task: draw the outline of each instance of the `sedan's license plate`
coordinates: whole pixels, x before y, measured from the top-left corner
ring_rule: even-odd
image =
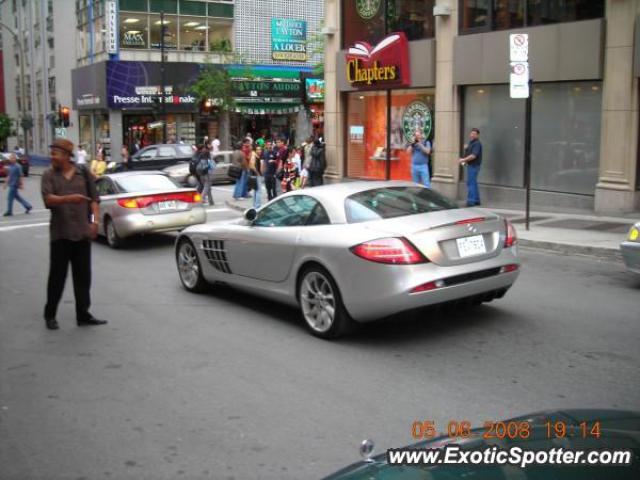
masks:
[[[174,200],[168,200],[166,201],[162,201],[158,202],[158,210],[161,211],[173,210],[177,209],[177,202]]]
[[[467,237],[463,238],[459,238],[456,240],[460,257],[463,258],[486,253],[486,249],[483,237],[481,234],[476,236]]]

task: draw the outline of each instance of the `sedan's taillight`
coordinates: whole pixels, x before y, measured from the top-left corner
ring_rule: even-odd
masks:
[[[504,248],[509,248],[514,246],[517,242],[517,236],[516,231],[513,225],[507,220],[505,220],[506,232],[506,236],[504,244]]]
[[[409,241],[403,238],[383,238],[362,243],[355,246],[350,249],[354,254],[362,258],[373,262],[389,264],[416,264],[428,262],[428,259],[421,254]]]
[[[183,192],[164,194],[160,194],[137,197],[121,199],[117,201],[120,206],[124,208],[145,208],[154,203],[165,201],[180,201],[186,203],[198,203],[202,201],[202,196],[198,192],[192,191],[186,191],[188,192]]]

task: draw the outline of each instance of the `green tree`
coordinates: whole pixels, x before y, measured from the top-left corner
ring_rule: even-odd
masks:
[[[308,57],[313,66],[313,74],[319,77],[324,77],[324,65],[325,39],[323,33],[315,33],[308,36],[306,47]],[[318,27],[318,31],[322,30],[324,23],[323,21]]]
[[[0,144],[2,147],[6,147],[6,142],[7,138],[13,134],[13,130],[14,120],[5,114],[0,112]]]

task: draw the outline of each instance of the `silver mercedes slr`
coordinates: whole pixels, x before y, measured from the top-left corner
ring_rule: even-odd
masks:
[[[189,227],[177,237],[175,250],[178,273],[184,287],[191,292],[201,292],[211,284],[220,282],[300,308],[305,323],[312,334],[324,338],[334,338],[348,331],[355,322],[368,322],[412,309],[460,300],[478,304],[502,297],[515,281],[519,273],[515,229],[506,219],[479,208],[461,208],[435,191],[410,182],[393,181],[389,182],[356,182],[335,184],[292,192],[276,198],[257,211],[252,209],[246,211],[244,218]]]

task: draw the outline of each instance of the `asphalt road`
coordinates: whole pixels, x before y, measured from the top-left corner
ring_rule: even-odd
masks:
[[[520,279],[503,300],[459,312],[415,314],[368,326],[349,338],[329,343],[307,335],[295,310],[220,287],[200,296],[183,291],[174,265],[171,234],[135,239],[125,250],[113,251],[101,242],[94,245],[93,313],[110,324],[93,328],[76,328],[70,280],[58,315],[61,331],[46,331],[42,318],[48,261],[47,215],[36,196],[38,178],[29,180],[26,193],[37,200],[35,213],[0,220],[0,479],[316,479],[358,459],[358,444],[364,437],[374,438],[378,451],[412,442],[411,427],[415,420],[434,420],[441,431],[449,420],[469,420],[475,424],[544,409],[570,407],[640,409],[640,321],[640,282],[618,264],[586,257],[569,257],[522,250],[524,265]],[[237,213],[216,205],[209,213],[210,219],[231,217]]]

